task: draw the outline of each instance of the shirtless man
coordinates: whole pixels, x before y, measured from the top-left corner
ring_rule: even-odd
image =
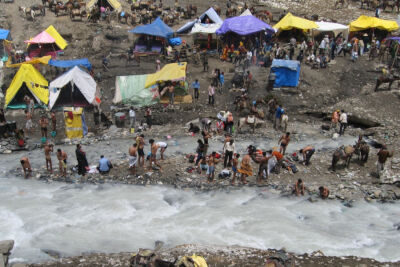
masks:
[[[144,165],[144,155],[145,157],[144,150],[144,146],[145,142],[144,140],[144,136],[142,133],[141,135],[137,137],[137,141],[138,153],[139,157],[138,160],[139,166],[143,167]]]
[[[207,162],[208,166],[207,174],[208,178],[208,183],[213,182],[214,182],[215,174],[215,166],[219,161],[216,157],[216,153],[214,150],[211,155],[209,157]]]
[[[44,147],[44,152],[45,154],[46,166],[48,172],[49,170],[51,174],[53,172],[52,165],[51,154],[53,151],[53,144],[46,143]]]
[[[273,156],[267,156],[265,150],[262,154],[262,157],[256,157],[255,153],[251,155],[252,160],[257,163],[259,164],[259,170],[257,178],[257,183],[260,184],[262,183],[262,179],[264,171],[265,171],[267,180],[268,182],[268,163],[269,159]]]
[[[280,150],[279,152],[283,155],[285,154],[286,150],[287,147],[290,141],[290,134],[288,131],[287,133],[282,135],[278,142],[278,145],[280,142]]]
[[[233,159],[232,168],[233,176],[231,184],[234,185],[235,185],[236,181],[236,175],[238,171],[238,168],[237,170],[239,160],[240,154],[236,154]]]
[[[49,122],[45,115],[42,115],[40,121],[39,119],[39,124],[41,128],[41,134],[43,138],[44,136],[47,140],[47,133],[48,129],[47,129]]]
[[[303,155],[303,159],[304,165],[308,165],[310,164],[310,160],[315,151],[315,148],[309,145],[298,151]]]
[[[209,139],[210,137],[211,139],[211,135],[207,130],[203,130],[202,133],[204,145],[204,154],[206,157],[209,145],[208,141]]]
[[[293,192],[294,194],[295,192],[296,196],[304,195],[305,189],[304,183],[303,183],[302,179],[298,179],[298,180],[295,185]]]
[[[26,133],[27,135],[31,133],[33,131],[31,131],[33,126],[32,119],[32,114],[27,110],[25,110],[26,123],[25,127],[26,129]]]
[[[56,116],[54,111],[52,111],[51,114],[52,130],[53,131],[55,132],[56,130],[56,122],[57,124]]]
[[[129,149],[129,169],[130,169],[132,174],[134,175],[136,174],[137,156],[137,143],[134,143]]]
[[[152,170],[152,164],[154,161],[154,164],[160,168],[160,171],[162,171],[161,165],[158,162],[157,164],[156,157],[157,151],[160,146],[155,143],[154,140],[155,139],[150,139],[149,142],[151,146],[151,150],[149,166],[149,170]]]
[[[319,189],[319,193],[321,198],[323,199],[327,199],[329,197],[329,193],[330,193],[328,188],[324,187],[325,186],[320,186]]]
[[[26,157],[22,157],[20,160],[20,162],[22,166],[22,168],[24,172],[24,176],[26,179],[31,175],[32,171],[30,163],[28,158]]]
[[[64,177],[66,177],[67,169],[67,156],[66,152],[61,150],[62,149],[58,149],[57,152],[57,157],[59,161],[59,168],[60,174]]]
[[[157,145],[161,148],[160,149],[161,160],[164,160],[164,153],[168,146],[168,144],[164,142],[157,142],[156,145]]]

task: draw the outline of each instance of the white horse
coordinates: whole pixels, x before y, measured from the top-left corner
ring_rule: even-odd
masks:
[[[27,18],[31,17],[34,22],[35,18],[35,12],[32,8],[21,6],[19,6],[19,11],[23,11],[22,12],[26,17]]]
[[[253,130],[254,133],[256,127],[260,127],[264,125],[266,125],[266,123],[265,121],[258,118],[253,115],[254,116],[249,116],[245,118],[240,118],[238,122],[238,132],[240,132],[241,128],[246,124],[250,126]]]

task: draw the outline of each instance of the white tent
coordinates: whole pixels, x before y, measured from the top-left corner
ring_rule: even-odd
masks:
[[[205,21],[203,21],[206,16],[210,19],[211,24],[218,24],[220,25],[224,22],[212,7],[210,8],[202,14],[196,20],[188,22],[183,26],[176,31],[179,34],[190,31],[195,24],[198,24]]]
[[[239,16],[245,16],[252,15],[251,11],[248,9],[247,9]]]
[[[214,34],[221,26],[221,24],[209,24],[195,23],[190,33],[193,34],[199,33],[204,34]]]
[[[344,38],[347,39],[349,32],[349,27],[346,25],[344,25],[336,23],[320,21],[315,23],[320,27],[316,29],[311,30],[313,31],[313,35],[316,35],[322,32],[334,32],[335,36],[336,36],[340,33],[342,33]]]
[[[76,66],[51,82],[49,86],[49,109],[52,109],[58,98],[61,92],[63,87],[70,83],[72,88],[77,87],[81,93],[87,101],[87,102],[91,104],[95,101],[96,87],[97,85],[93,78],[87,73],[79,68],[80,67]]]

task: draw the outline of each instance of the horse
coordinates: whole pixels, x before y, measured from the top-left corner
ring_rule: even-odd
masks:
[[[358,160],[360,160],[365,163],[366,161],[367,163],[370,149],[368,144],[364,141],[360,142],[362,143],[356,143],[358,144],[354,145],[355,150],[354,152],[357,156],[358,154]]]
[[[335,170],[335,168],[340,159],[341,160],[345,163],[345,167],[349,168],[351,158],[352,158],[354,151],[355,150],[353,146],[345,146],[347,147],[342,146],[336,150],[335,151],[332,156],[332,162],[331,167],[334,172]]]
[[[384,83],[389,83],[388,89],[390,92],[393,82],[400,80],[400,77],[396,76],[385,76],[381,75],[383,76],[378,77],[376,81],[375,92],[377,92],[380,85]]]
[[[393,12],[395,7],[397,7],[397,11],[399,12],[399,2],[398,0],[394,1],[393,0],[389,1],[390,0],[384,0],[382,5],[383,11],[385,11],[387,7],[391,8],[391,12]]]
[[[35,11],[33,9],[22,6],[19,6],[18,10],[22,12],[25,16],[27,18],[31,18],[34,22],[35,18]]]
[[[43,5],[35,4],[30,7],[30,8],[35,11],[35,15],[38,14],[43,15],[41,16],[45,16],[45,6]]]
[[[289,120],[288,115],[284,114],[283,114],[281,118],[281,128],[283,125],[283,131],[286,132],[287,132],[288,118]]]
[[[87,15],[86,11],[80,11],[80,9],[72,9],[70,12],[70,17],[72,21],[73,19],[74,21],[75,17],[80,17],[81,22],[86,15]]]
[[[127,52],[129,53],[123,53],[119,55],[119,58],[120,60],[125,59],[126,61],[125,65],[127,65],[132,61],[136,61],[138,67],[139,65],[140,67],[140,57],[133,52],[133,49],[131,49]]]
[[[254,132],[256,127],[260,127],[266,124],[266,122],[265,121],[260,119],[253,115],[242,118],[240,118],[238,122],[238,130],[240,133],[241,128],[246,124],[250,126],[252,129],[254,134]]]
[[[59,16],[60,11],[63,11],[67,13],[65,14],[71,13],[68,11],[72,10],[72,3],[70,6],[69,3],[66,4],[65,5],[63,4],[57,4],[55,7],[55,15],[58,16]]]

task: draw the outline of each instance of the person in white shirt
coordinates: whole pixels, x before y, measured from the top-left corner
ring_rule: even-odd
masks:
[[[348,123],[347,119],[347,115],[344,110],[341,110],[341,113],[339,118],[340,126],[339,135],[343,135],[345,130],[347,127]]]
[[[130,129],[135,128],[136,118],[136,116],[134,108],[131,105],[129,112],[130,124],[130,128],[132,128]]]
[[[229,140],[231,141],[225,143],[224,148],[224,168],[232,166],[232,163],[233,155],[235,152],[235,144],[233,139]]]
[[[157,145],[161,148],[160,149],[161,160],[164,160],[164,153],[168,146],[167,143],[163,142],[157,142],[156,145]]]

